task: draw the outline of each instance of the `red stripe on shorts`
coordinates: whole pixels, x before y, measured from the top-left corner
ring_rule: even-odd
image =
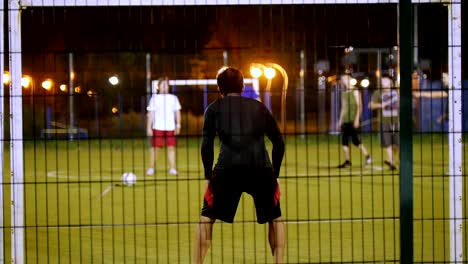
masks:
[[[211,185],[208,184],[208,185],[205,191],[204,198],[208,205],[208,206],[212,207],[213,201],[213,194],[212,190]]]
[[[277,183],[277,184],[274,196],[274,202],[275,206],[278,205],[280,198],[280,193],[281,195],[279,183]]]

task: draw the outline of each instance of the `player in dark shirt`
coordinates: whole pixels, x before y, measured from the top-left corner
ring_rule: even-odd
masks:
[[[259,101],[250,98],[240,97],[244,87],[243,77],[240,71],[234,68],[227,68],[218,74],[217,79],[218,89],[223,96],[208,106],[205,112],[203,130],[203,139],[201,149],[201,153],[207,182],[200,222],[197,227],[194,257],[194,263],[202,263],[211,243],[213,225],[216,219],[232,223],[235,215],[240,198],[243,192],[247,192],[253,197],[256,209],[258,223],[269,223],[269,243],[276,263],[281,263],[284,253],[284,224],[281,219],[281,211],[279,201],[279,183],[278,179],[280,168],[284,153],[284,141],[276,122],[267,108]],[[220,152],[215,166],[213,169],[214,155],[214,140],[217,134],[220,141]],[[271,162],[266,148],[264,139],[265,134],[273,144]]]

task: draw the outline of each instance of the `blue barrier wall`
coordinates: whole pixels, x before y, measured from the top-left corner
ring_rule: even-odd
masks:
[[[419,124],[418,129],[421,132],[444,132],[448,131],[448,98],[436,98],[432,99],[428,98],[421,98],[419,102],[420,104],[415,114],[415,118],[419,118],[418,123]],[[463,132],[468,132],[468,80],[464,80],[462,83],[462,126]],[[422,81],[420,90],[428,91],[433,90],[435,91],[443,89],[441,81]]]
[[[373,111],[369,108],[369,104],[372,98],[372,92],[367,89],[363,89],[361,90],[362,98],[362,105],[361,126],[361,131],[366,132],[372,132],[372,117]]]
[[[418,119],[418,132],[442,132],[447,130],[447,124],[448,98],[423,98],[418,98],[419,106],[415,114]],[[441,81],[434,81],[422,80],[421,83],[420,90],[425,91],[439,91],[443,89]]]

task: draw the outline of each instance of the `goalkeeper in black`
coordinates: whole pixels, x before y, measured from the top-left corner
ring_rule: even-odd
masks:
[[[194,263],[202,263],[211,244],[212,236],[212,228],[216,219],[232,223],[234,218],[241,195],[244,191],[252,196],[255,204],[257,219],[259,224],[269,223],[269,241],[275,263],[281,263],[283,258],[285,245],[284,224],[281,219],[281,212],[279,200],[280,193],[278,177],[284,153],[284,141],[276,122],[267,108],[260,101],[240,96],[244,88],[243,76],[240,71],[231,67],[222,70],[217,77],[217,85],[222,97],[209,105],[205,112],[204,119],[201,152],[204,168],[205,178],[207,182],[200,222],[197,227],[194,255]],[[217,134],[220,144],[220,152],[214,168],[214,141]],[[265,134],[273,144],[271,162],[264,141]]]

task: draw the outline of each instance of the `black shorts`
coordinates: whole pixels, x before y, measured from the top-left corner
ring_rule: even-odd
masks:
[[[342,134],[342,145],[345,146],[349,146],[349,137],[351,137],[352,141],[352,143],[356,146],[360,145],[362,143],[361,142],[358,136],[358,129],[354,128],[353,123],[345,123],[341,126]]]
[[[251,195],[255,205],[257,218],[257,222],[261,224],[269,222],[281,216],[281,212],[279,200],[280,192],[277,180],[271,168],[266,168],[249,171],[242,171],[229,169],[214,169],[213,177],[205,192],[201,215],[205,216],[212,219],[218,219],[225,222],[232,223],[234,219],[236,212],[242,193],[245,192]]]

